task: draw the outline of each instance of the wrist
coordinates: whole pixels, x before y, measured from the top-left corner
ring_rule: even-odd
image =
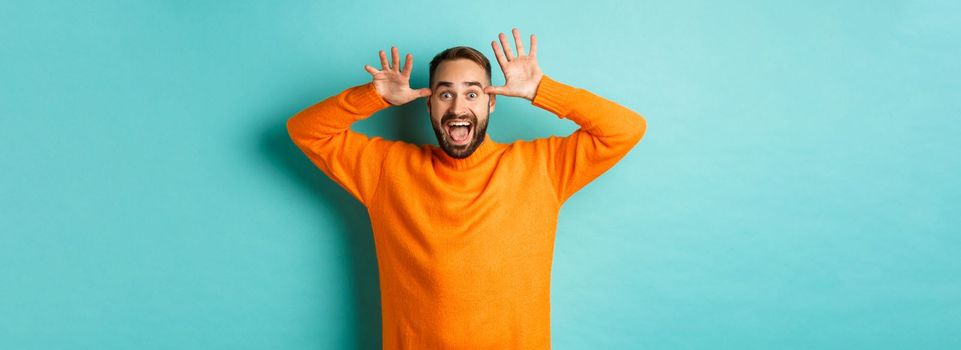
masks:
[[[543,79],[543,74],[542,74],[535,78],[535,81],[533,89],[530,92],[525,98],[532,102],[536,98],[537,92],[540,86],[540,84]]]
[[[378,87],[373,82],[369,82],[363,90],[365,96],[372,108],[379,110],[388,107],[393,106],[390,102],[385,99],[378,89]]]

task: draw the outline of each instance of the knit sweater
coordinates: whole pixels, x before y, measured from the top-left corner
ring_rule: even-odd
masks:
[[[574,88],[543,75],[532,104],[576,123],[581,127],[567,137],[556,136],[504,144],[493,141],[488,133],[474,153],[463,160],[448,156],[439,146],[413,144],[369,136],[350,130],[351,124],[389,106],[370,83],[349,88],[291,116],[286,125],[293,141],[317,167],[367,207],[373,231],[381,289],[383,345],[385,349],[550,349],[550,280],[556,225],[560,208],[569,197],[621,160],[646,133],[646,121],[641,115],[583,89]]]

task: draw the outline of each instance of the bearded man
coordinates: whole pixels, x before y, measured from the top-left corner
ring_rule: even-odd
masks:
[[[550,349],[550,278],[556,225],[560,208],[573,194],[616,164],[641,140],[647,128],[643,116],[583,89],[560,83],[545,75],[538,64],[536,36],[530,35],[530,51],[526,53],[519,30],[513,30],[516,56],[503,33],[491,45],[505,78],[505,86],[491,86],[491,65],[485,56],[473,48],[461,46],[441,51],[430,63],[429,88],[412,89],[409,84],[413,57],[408,53],[402,69],[397,48],[391,49],[391,63],[380,50],[381,69],[364,65],[373,81],[349,88],[298,113],[286,122],[292,140],[318,168],[366,206],[371,220],[380,278],[384,349]],[[550,137],[504,144],[496,142],[486,133],[491,114],[495,111],[497,95],[523,98],[561,118],[575,122],[580,128],[566,137]],[[418,145],[372,137],[350,130],[350,125],[388,107],[402,105],[426,96],[430,120],[439,145]]]

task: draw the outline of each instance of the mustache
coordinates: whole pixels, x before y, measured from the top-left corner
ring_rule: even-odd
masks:
[[[452,120],[464,120],[469,121],[476,126],[477,122],[476,117],[471,114],[462,114],[458,115],[454,114],[445,114],[441,120],[441,125],[446,125],[446,123]]]

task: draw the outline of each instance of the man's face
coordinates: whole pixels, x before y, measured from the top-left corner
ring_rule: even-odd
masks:
[[[489,115],[495,108],[495,96],[483,92],[484,87],[490,85],[485,69],[475,62],[465,59],[458,59],[441,62],[434,71],[434,81],[431,90],[432,94],[427,101],[432,125],[440,147],[450,156],[456,158],[465,158],[471,155],[485,138]]]

